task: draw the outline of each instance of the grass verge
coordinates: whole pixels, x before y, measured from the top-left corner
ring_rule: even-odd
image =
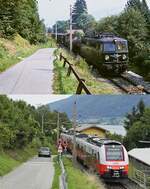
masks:
[[[101,181],[99,180],[94,176],[92,175],[87,175],[82,172],[78,169],[73,167],[72,161],[70,159],[66,158],[64,158],[64,163],[67,174],[68,188],[71,189],[105,189],[103,184],[99,182]]]
[[[110,84],[103,80],[99,81],[98,80],[93,74],[91,69],[88,65],[83,58],[79,57],[75,57],[63,49],[58,49],[60,50],[56,50],[55,55],[59,56],[61,52],[63,53],[64,57],[66,57],[69,61],[74,67],[74,68],[81,78],[85,79],[86,80],[85,83],[92,94],[118,94],[118,91]],[[63,65],[63,61],[61,61],[57,59],[57,60],[54,61],[54,80],[53,89],[55,94],[75,94],[77,89],[78,83],[78,82],[72,73],[70,77],[67,76],[67,68],[64,68]]]
[[[43,44],[33,45],[29,44],[29,42],[21,37],[22,36],[17,35],[16,36],[13,40],[9,40],[1,38],[0,39],[0,72],[2,72],[4,71],[13,65],[19,62],[25,58],[31,55],[39,49],[42,48],[55,48],[56,46],[56,44],[54,40],[52,39],[50,39],[46,42],[48,43]]]
[[[59,189],[59,177],[61,174],[61,170],[60,165],[58,161],[58,158],[56,157],[54,157],[53,161],[54,163],[55,171],[54,180],[53,178],[52,188],[50,189]]]
[[[37,149],[36,148],[26,147],[26,148],[22,150],[8,151],[3,152],[5,151],[0,152],[0,176],[2,176],[8,173],[18,166],[22,163],[26,161],[32,157],[37,153]]]

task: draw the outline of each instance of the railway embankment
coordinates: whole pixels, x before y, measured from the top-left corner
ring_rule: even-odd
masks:
[[[121,94],[120,90],[119,90],[109,82],[103,78],[99,79],[96,78],[91,67],[86,63],[84,59],[78,56],[76,57],[72,54],[70,54],[67,50],[63,49],[60,49],[56,50],[55,54],[57,58],[54,62],[54,82],[53,87],[55,94],[75,94],[77,90],[78,86],[78,83],[74,75],[72,74],[69,76],[67,76],[68,70],[67,66],[65,67],[63,67],[63,61],[64,60],[60,61],[60,54],[61,52],[65,58],[71,63],[74,69],[78,74],[80,77],[80,78],[84,80],[87,87],[91,94]]]

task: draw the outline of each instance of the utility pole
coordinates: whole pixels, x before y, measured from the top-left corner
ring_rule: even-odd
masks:
[[[55,30],[55,38],[57,42],[58,29],[58,25],[56,21]]]
[[[42,133],[44,133],[44,114],[42,114]]]
[[[70,5],[70,53],[72,50],[72,24],[73,26],[72,19],[72,5]]]
[[[76,106],[76,101],[74,102],[73,113],[73,162],[74,168],[76,165],[76,119],[77,115]]]
[[[60,135],[59,137],[60,134],[60,129],[59,122],[60,122],[59,118],[60,120],[59,113],[58,111],[57,120],[57,143],[59,140]]]

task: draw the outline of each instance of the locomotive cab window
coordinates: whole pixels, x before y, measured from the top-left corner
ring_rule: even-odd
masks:
[[[123,149],[121,145],[107,145],[105,146],[106,152],[106,160],[109,161],[123,161],[124,160],[124,156]]]
[[[128,52],[128,46],[127,41],[116,41],[116,48],[118,52]]]
[[[104,43],[104,52],[115,52],[116,51],[116,47],[114,43],[112,42],[106,42],[108,43]]]

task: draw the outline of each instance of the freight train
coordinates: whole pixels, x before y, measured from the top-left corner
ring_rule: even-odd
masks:
[[[88,36],[80,37],[73,35],[73,49],[74,53],[78,54],[86,60],[88,64],[92,65],[98,69],[101,73],[109,73],[120,74],[126,71],[128,67],[129,58],[128,53],[129,55],[128,48],[128,44],[127,40],[116,36],[113,34],[106,33],[102,33],[93,37]],[[67,34],[58,34],[58,43],[60,43],[67,47],[69,46],[69,35]]]
[[[103,139],[95,137],[90,137],[86,135],[81,134],[76,137],[76,155],[78,160],[85,166],[95,172],[101,177],[105,179],[116,179],[120,179],[127,178],[128,174],[128,154],[125,148],[120,142],[108,139]],[[61,136],[62,144],[66,147],[67,145],[67,150],[72,153],[73,147],[73,135],[62,133]]]

